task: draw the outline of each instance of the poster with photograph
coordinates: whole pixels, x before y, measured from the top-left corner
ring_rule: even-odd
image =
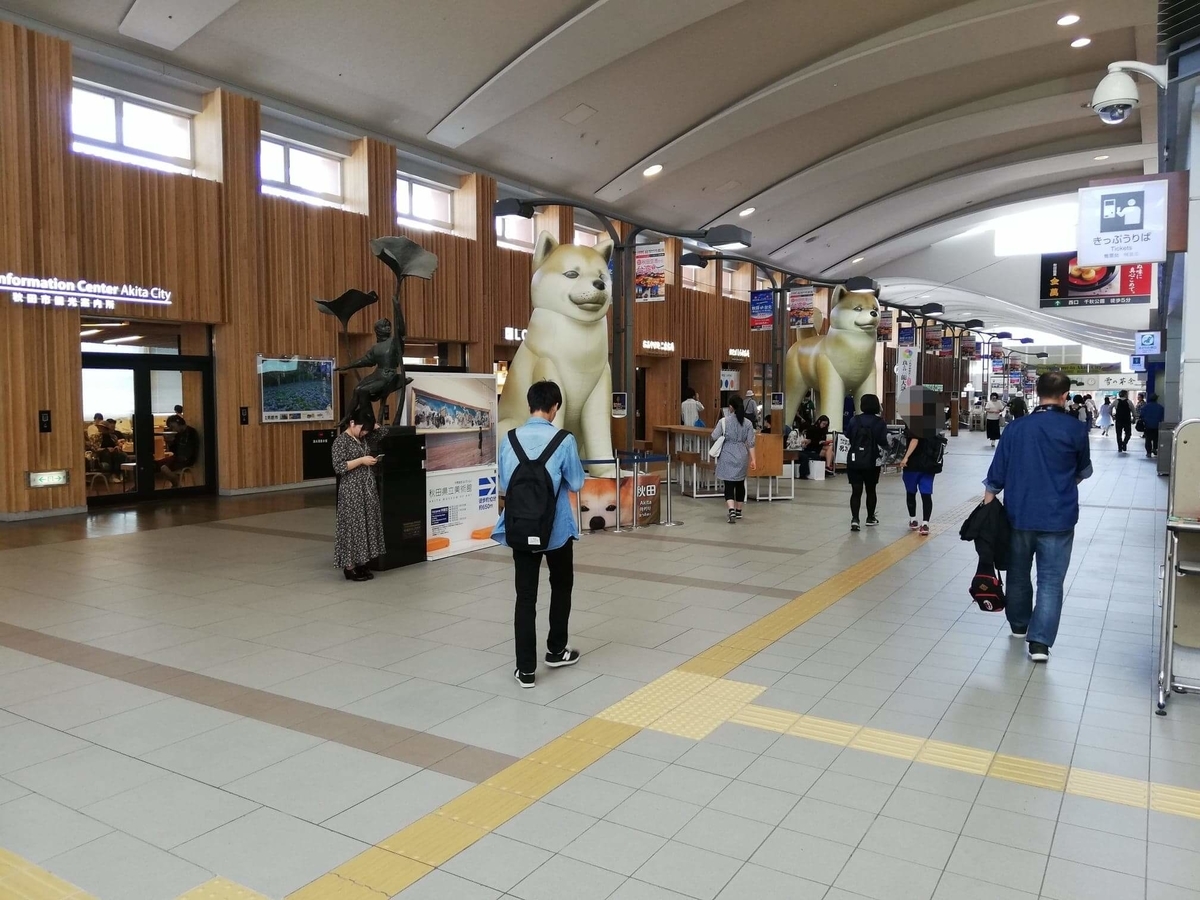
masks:
[[[924,350],[941,354],[940,353],[942,345],[943,333],[943,328],[939,325],[926,325],[924,329]]]
[[[808,327],[812,325],[815,305],[815,288],[811,286],[802,286],[788,290],[787,297],[789,328]]]
[[[1154,279],[1154,264],[1147,263],[1089,266],[1080,264],[1075,253],[1042,254],[1040,278],[1040,308],[1075,308],[1093,306],[1147,304],[1151,302]]]
[[[943,335],[939,352],[939,356],[944,357],[953,357],[954,353],[954,337]]]
[[[910,347],[915,346],[915,328],[912,324],[900,326],[898,330],[898,345],[901,347]]]
[[[773,290],[751,291],[750,308],[750,323],[751,331],[771,331],[773,327],[774,313],[774,301],[775,295]]]
[[[890,310],[883,310],[880,314],[879,324],[877,332],[877,342],[884,343],[890,342],[892,338],[894,323],[894,311]]]
[[[666,244],[661,243],[643,244],[637,245],[635,256],[635,301],[640,302],[664,301],[666,289]]]
[[[579,519],[581,530],[585,532],[594,532],[617,527],[617,483],[615,479],[589,477],[585,479],[583,489],[577,494],[571,494],[572,504]],[[620,487],[620,522],[622,529],[632,525],[636,511],[638,525],[643,526],[658,523],[660,511],[660,484],[658,475],[640,476],[636,488],[631,474],[622,476]]]
[[[975,360],[979,358],[979,347],[976,338],[962,338],[960,343],[962,359]]]
[[[261,404],[261,419],[262,423],[334,421],[333,394],[333,376],[335,363],[333,359],[309,359],[298,357],[273,358],[259,355],[257,359],[257,371],[260,382]]]
[[[426,436],[426,468],[428,472],[442,471],[496,463],[497,392],[495,375],[460,373],[413,372],[406,405],[407,423]]]

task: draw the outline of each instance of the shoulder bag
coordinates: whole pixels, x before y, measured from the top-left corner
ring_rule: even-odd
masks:
[[[712,444],[708,452],[708,456],[713,459],[717,459],[720,455],[726,438],[725,434],[726,424],[726,418],[721,418],[721,433],[718,437]]]

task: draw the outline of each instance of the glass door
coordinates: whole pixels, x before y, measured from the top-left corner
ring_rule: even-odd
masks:
[[[92,505],[146,500],[165,496],[211,493],[216,485],[214,466],[212,362],[208,357],[138,356],[84,353],[83,358],[83,400],[87,418],[84,435],[88,502]]]

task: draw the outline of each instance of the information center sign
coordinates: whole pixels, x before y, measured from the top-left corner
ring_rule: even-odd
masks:
[[[9,293],[12,303],[22,305],[108,311],[115,311],[118,304],[129,303],[160,306],[172,306],[172,292],[159,286],[147,287],[130,283],[112,284],[82,280],[64,280],[56,277],[44,278],[20,275],[11,273],[0,273],[0,293]]]

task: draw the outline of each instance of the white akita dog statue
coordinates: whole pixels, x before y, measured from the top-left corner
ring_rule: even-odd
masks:
[[[542,231],[535,245],[531,286],[532,312],[526,335],[509,368],[499,407],[499,439],[506,440],[507,432],[528,420],[527,391],[532,383],[550,379],[560,386],[564,400],[554,423],[574,433],[584,459],[612,459],[611,416],[612,390],[607,317],[612,301],[609,261],[614,247],[610,240],[600,240],[594,248],[561,244],[549,232]],[[588,467],[594,477],[615,477],[613,465]]]

